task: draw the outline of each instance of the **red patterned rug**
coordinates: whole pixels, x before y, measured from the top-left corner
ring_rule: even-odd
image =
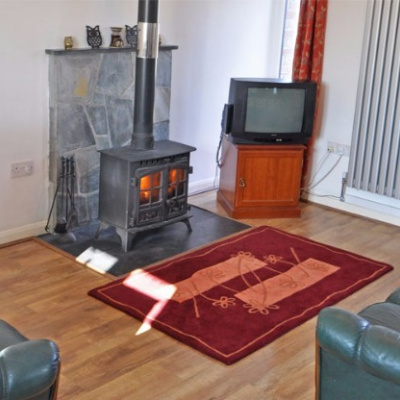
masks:
[[[153,327],[206,354],[230,365],[257,350],[317,314],[320,309],[338,302],[394,268],[391,266],[342,250],[268,227],[258,227],[145,269],[135,271],[126,277],[92,290],[88,294],[144,322],[140,331]]]

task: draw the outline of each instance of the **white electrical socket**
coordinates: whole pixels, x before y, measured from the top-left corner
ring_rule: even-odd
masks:
[[[27,162],[12,163],[11,166],[11,178],[16,178],[20,177],[29,176],[33,174],[33,161],[25,161]]]
[[[350,155],[350,147],[351,146],[328,141],[328,145],[327,148],[328,152],[343,156],[349,157]]]

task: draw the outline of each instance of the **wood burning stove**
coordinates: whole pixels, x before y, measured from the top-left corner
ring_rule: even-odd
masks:
[[[131,248],[133,239],[139,232],[160,227],[177,222],[184,222],[190,232],[189,213],[188,215],[189,206],[187,202],[188,190],[188,179],[192,169],[190,165],[190,153],[196,148],[168,140],[156,141],[153,150],[135,150],[130,147],[115,148],[101,151],[101,159],[99,197],[99,219],[103,225],[110,225],[115,227],[118,234],[121,238],[122,247],[125,252]]]
[[[191,171],[189,163],[190,154],[196,148],[168,140],[154,142],[153,125],[156,67],[158,51],[158,0],[139,0],[138,21],[138,36],[136,66],[133,134],[130,146],[100,151],[99,219],[101,223],[114,226],[121,238],[123,251],[128,251],[136,234],[142,231],[159,227],[180,221],[185,222],[190,232],[187,198],[188,190],[188,176]]]

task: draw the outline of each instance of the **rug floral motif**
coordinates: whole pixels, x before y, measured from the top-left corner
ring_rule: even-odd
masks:
[[[391,270],[391,266],[342,250],[268,227],[261,227],[251,229],[237,235],[148,268],[136,271],[121,279],[90,291],[90,295],[143,321],[141,332],[151,328],[156,328],[192,347],[227,364],[235,362],[262,347],[317,314],[319,310],[344,298]]]

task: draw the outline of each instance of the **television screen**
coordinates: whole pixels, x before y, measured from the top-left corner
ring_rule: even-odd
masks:
[[[300,132],[302,128],[305,102],[305,90],[301,88],[297,89],[275,88],[268,88],[249,87],[247,97],[245,128],[245,132],[265,133],[263,132],[285,133]]]

